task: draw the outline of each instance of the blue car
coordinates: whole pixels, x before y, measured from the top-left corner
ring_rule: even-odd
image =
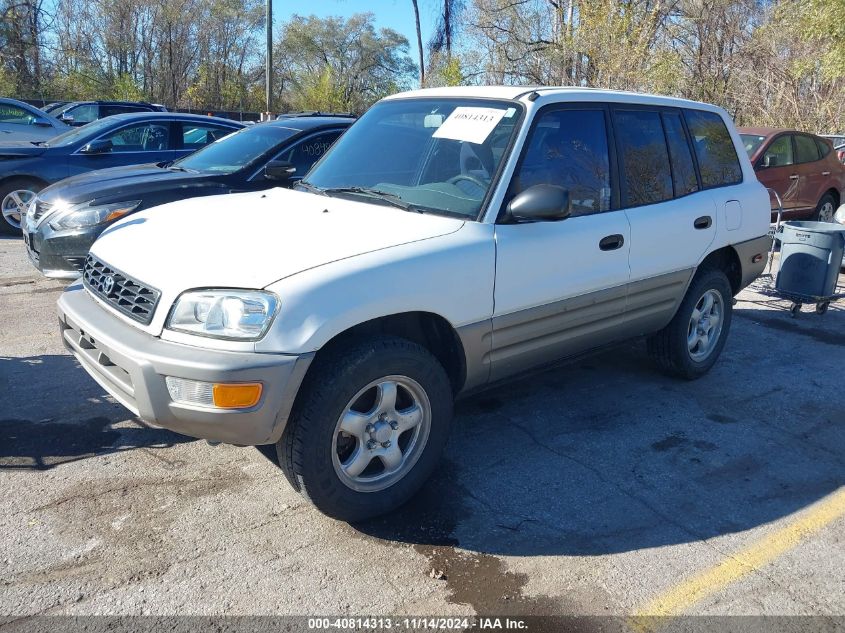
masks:
[[[168,163],[184,156],[243,127],[241,123],[225,119],[198,115],[160,112],[145,112],[111,116],[71,130],[46,141],[21,141],[0,144],[0,232],[15,233],[20,232],[21,220],[38,191],[47,186],[70,176],[111,167],[151,163]]]
[[[70,126],[60,121],[52,115],[27,103],[7,98],[0,98],[0,145],[8,142],[46,140],[69,130]]]

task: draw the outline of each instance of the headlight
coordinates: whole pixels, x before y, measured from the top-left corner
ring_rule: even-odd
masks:
[[[845,203],[839,207],[834,216],[834,222],[845,225]]]
[[[255,291],[215,289],[216,290],[191,291],[183,293],[177,300],[168,319],[166,327],[171,330],[217,338],[241,340],[258,340],[265,334],[277,312],[279,300],[275,294],[263,291]]]
[[[106,223],[117,219],[129,213],[140,205],[140,200],[92,206],[90,202],[73,205],[65,209],[53,214],[49,218],[49,226],[55,230],[70,230],[88,227]]]

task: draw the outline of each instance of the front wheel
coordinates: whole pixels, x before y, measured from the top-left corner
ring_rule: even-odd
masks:
[[[660,368],[669,374],[689,379],[696,379],[707,373],[719,357],[729,332],[732,316],[732,290],[726,275],[721,270],[710,269],[699,272],[693,280],[673,320],[662,330],[648,339],[648,352]]]
[[[317,358],[309,373],[282,438],[276,445],[279,462],[292,485],[301,492],[324,514],[344,521],[359,521],[392,511],[407,501],[427,480],[437,465],[447,438],[452,412],[452,392],[446,372],[434,356],[424,348],[407,340],[393,337],[380,337],[361,341]]]

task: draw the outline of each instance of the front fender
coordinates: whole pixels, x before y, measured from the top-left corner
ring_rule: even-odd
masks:
[[[450,234],[384,249],[309,269],[267,286],[281,298],[280,312],[267,336],[256,344],[256,351],[299,354],[317,351],[336,336],[357,325],[380,317],[409,312],[429,312],[441,316],[457,330],[490,319],[492,315],[495,268],[495,248],[492,225],[468,221],[460,230]]]

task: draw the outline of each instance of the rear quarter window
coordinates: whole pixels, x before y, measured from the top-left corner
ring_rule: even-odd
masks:
[[[686,109],[684,113],[692,139],[700,170],[702,185],[706,188],[724,186],[740,183],[742,179],[742,173],[738,157],[730,134],[721,116],[715,113],[698,110]]]

